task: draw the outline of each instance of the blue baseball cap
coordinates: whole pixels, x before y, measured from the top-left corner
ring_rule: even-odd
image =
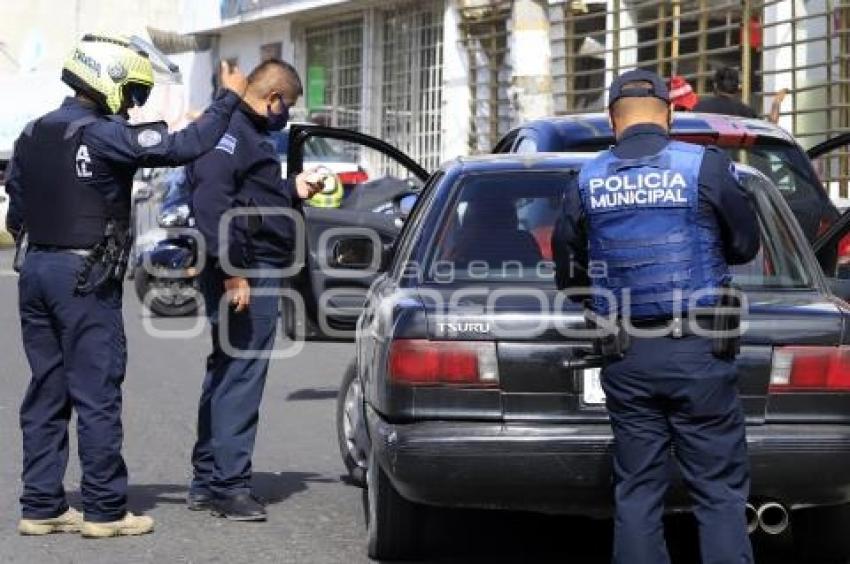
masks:
[[[618,99],[629,97],[655,97],[669,104],[670,100],[669,90],[664,80],[654,72],[638,69],[634,69],[626,72],[614,79],[609,89],[609,100],[608,105],[609,109]],[[631,86],[624,89],[623,86],[633,82],[646,82],[651,85],[648,87],[639,87]]]

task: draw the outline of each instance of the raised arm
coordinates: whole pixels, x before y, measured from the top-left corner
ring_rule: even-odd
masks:
[[[132,166],[143,167],[178,166],[192,161],[214,148],[227,129],[232,114],[238,106],[245,91],[245,78],[238,69],[228,69],[223,62],[222,71],[222,83],[225,89],[198,119],[181,130],[169,135],[165,122],[130,125],[120,118],[112,118],[91,125],[86,138],[91,147],[111,160]]]

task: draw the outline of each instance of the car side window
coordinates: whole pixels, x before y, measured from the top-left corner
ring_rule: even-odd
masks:
[[[441,170],[431,176],[420,194],[419,199],[408,217],[402,230],[395,244],[396,248],[392,276],[397,277],[408,259],[417,233],[425,215],[425,213],[436,192],[435,188],[445,174]]]

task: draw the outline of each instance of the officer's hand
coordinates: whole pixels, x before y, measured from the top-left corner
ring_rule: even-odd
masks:
[[[297,175],[295,180],[296,184],[296,189],[299,197],[304,200],[308,199],[323,189],[325,175],[320,172],[314,171],[306,171]]]
[[[220,82],[223,87],[232,91],[242,97],[245,93],[247,86],[247,81],[245,76],[235,65],[231,67],[227,61],[221,61],[221,80]]]
[[[247,279],[240,277],[231,277],[224,281],[225,289],[230,298],[232,304],[235,308],[235,312],[238,313],[247,309],[250,303],[250,286]]]

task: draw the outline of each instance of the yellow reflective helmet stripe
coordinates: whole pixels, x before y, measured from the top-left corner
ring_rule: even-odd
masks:
[[[124,104],[125,86],[130,83],[134,83],[153,88],[154,76],[152,64],[146,56],[130,46],[129,42],[126,38],[118,36],[87,37],[74,48],[63,66],[63,70],[71,74],[79,84],[74,86],[83,86],[99,97],[111,113],[117,113]]]

